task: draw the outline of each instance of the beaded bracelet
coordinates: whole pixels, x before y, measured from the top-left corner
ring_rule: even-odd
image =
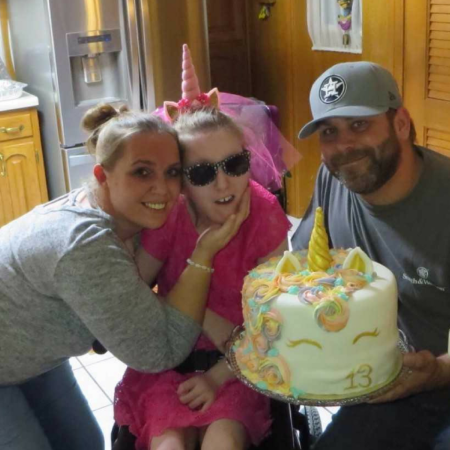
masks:
[[[206,271],[210,273],[213,273],[215,269],[196,263],[189,258],[188,257],[187,262],[188,264],[196,268]]]

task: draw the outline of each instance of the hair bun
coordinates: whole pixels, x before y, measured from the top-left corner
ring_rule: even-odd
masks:
[[[85,114],[82,120],[81,124],[84,129],[89,132],[93,132],[99,127],[110,120],[110,119],[119,115],[119,113],[114,107],[109,104],[104,103],[96,106],[88,110]]]

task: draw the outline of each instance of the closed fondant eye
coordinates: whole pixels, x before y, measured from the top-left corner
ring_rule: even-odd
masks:
[[[359,340],[364,337],[377,337],[379,334],[378,328],[377,328],[373,331],[369,332],[363,332],[359,334],[354,338],[353,343],[354,344],[356,344],[358,341]]]
[[[322,349],[322,345],[316,341],[309,339],[301,339],[299,340],[293,340],[295,341],[289,340],[289,341],[287,345],[288,347],[293,348],[298,346],[299,345],[304,344],[308,344],[314,346],[315,346],[320,349]]]

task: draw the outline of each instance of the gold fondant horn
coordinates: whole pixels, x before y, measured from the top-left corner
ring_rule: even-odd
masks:
[[[309,243],[308,256],[308,269],[311,271],[325,271],[331,267],[332,258],[329,251],[328,236],[325,229],[323,211],[319,206],[316,210],[314,225]]]

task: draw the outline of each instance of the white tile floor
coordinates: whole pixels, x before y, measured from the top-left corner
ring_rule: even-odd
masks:
[[[105,450],[110,450],[111,446],[110,439],[111,430],[114,422],[113,417],[113,403],[114,389],[117,382],[121,379],[126,367],[122,362],[117,359],[110,353],[103,355],[97,355],[93,353],[87,354],[70,360],[76,377],[88,401],[91,408],[103,431],[105,438]],[[319,408],[323,430],[331,420],[332,414],[338,410],[338,408]],[[288,216],[293,226],[288,236],[291,237],[301,220]]]

